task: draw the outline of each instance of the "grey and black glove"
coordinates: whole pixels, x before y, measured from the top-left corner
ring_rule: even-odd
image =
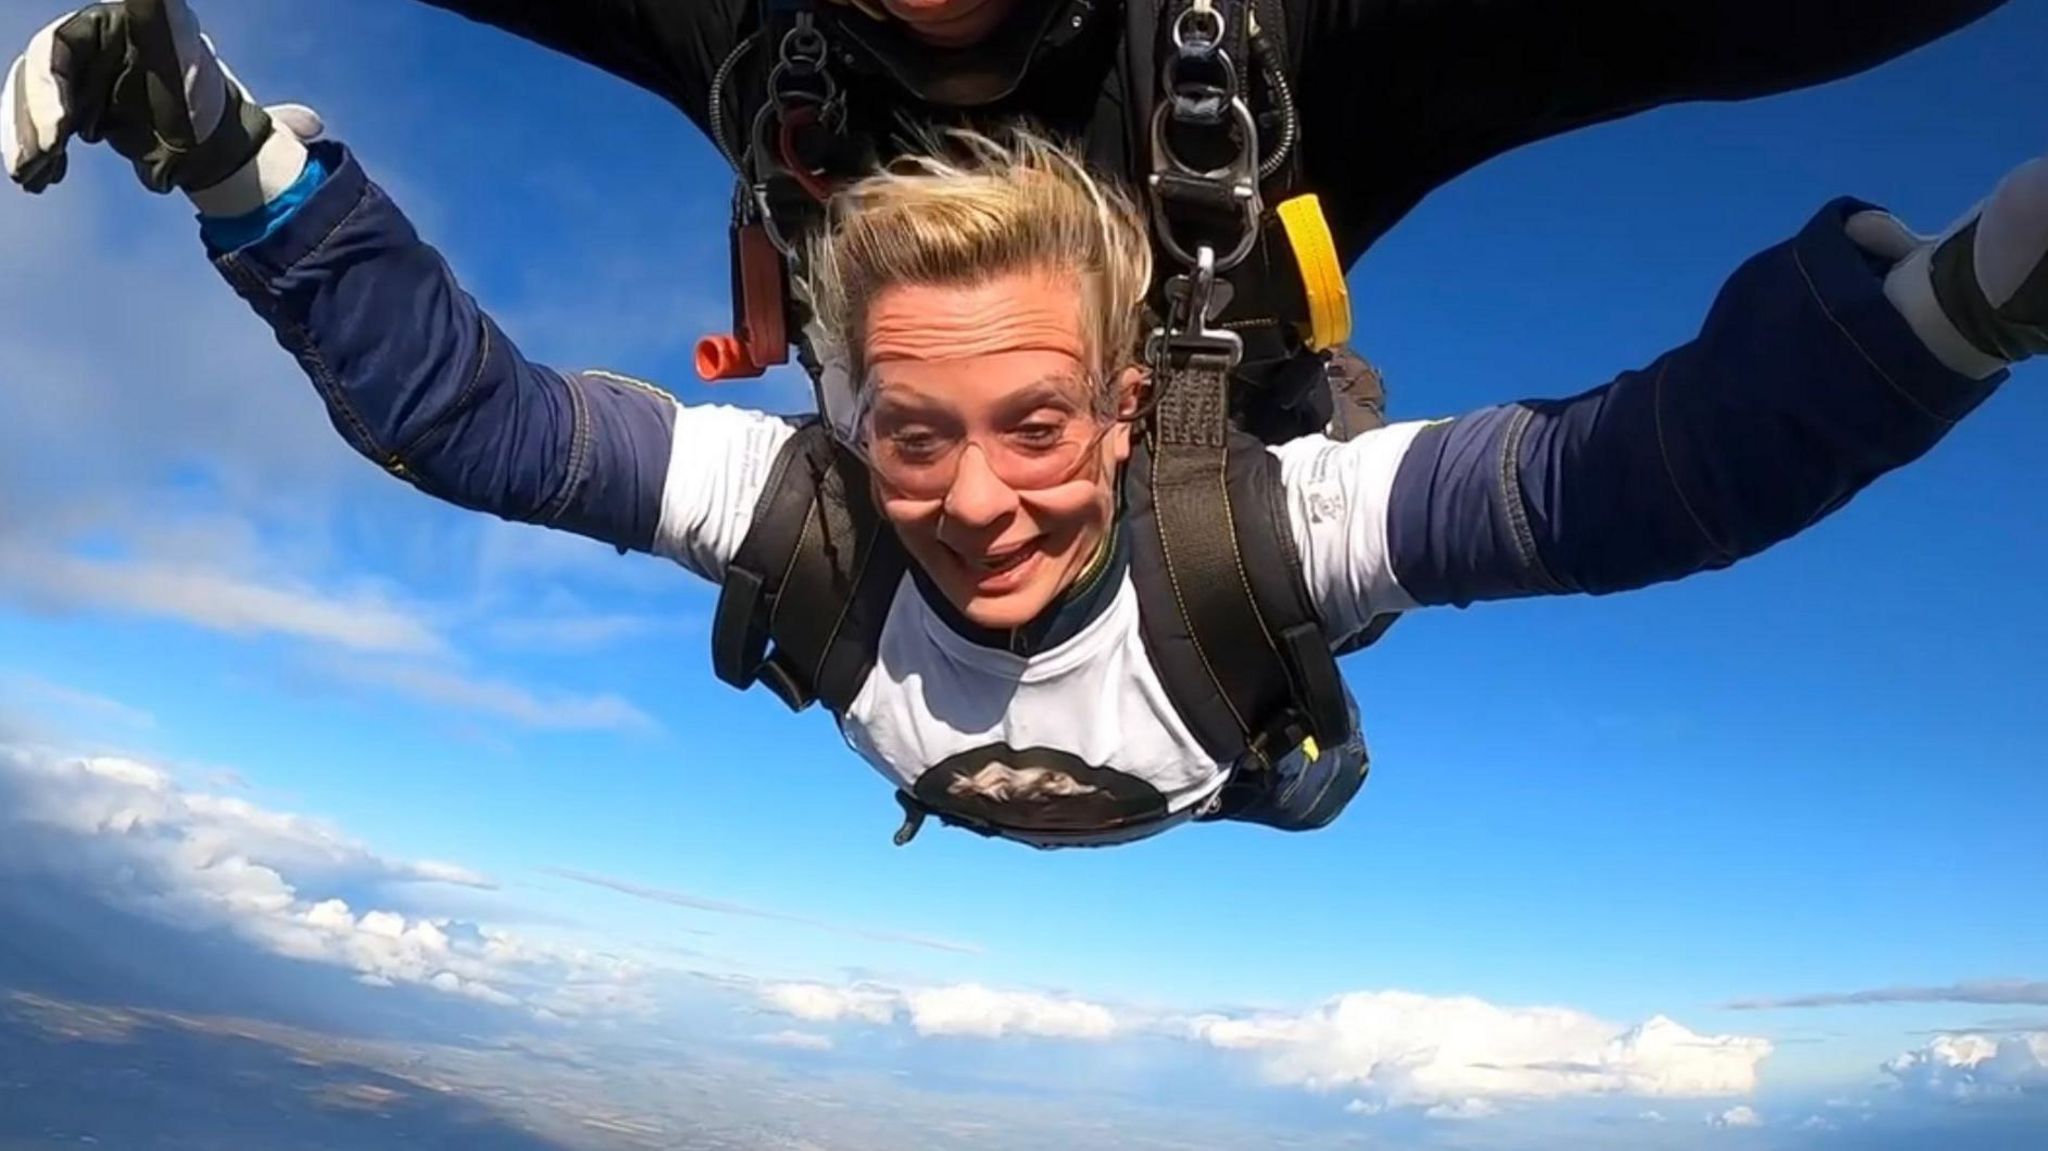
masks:
[[[1852,216],[1847,225],[1852,239],[1869,251],[1898,262],[1886,279],[1886,293],[1930,349],[1955,371],[1982,379],[2005,367],[2048,352],[2048,156],[2025,163],[2003,178],[1989,197],[1936,237],[1917,236],[1889,212],[1867,211]]]
[[[132,163],[143,186],[157,193],[184,191],[204,206],[210,194],[228,211],[256,207],[294,180],[305,159],[301,140],[318,134],[317,116],[295,105],[265,111],[220,61],[185,0],[126,0],[90,5],[43,28],[11,66],[0,89],[0,156],[12,181],[34,194],[65,178],[70,138],[106,143]],[[271,111],[290,114],[287,133],[278,133]],[[235,179],[248,186],[226,195]]]

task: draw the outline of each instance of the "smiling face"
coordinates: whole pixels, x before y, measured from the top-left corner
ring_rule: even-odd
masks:
[[[1015,128],[996,137],[953,129],[938,135],[923,155],[909,156],[833,194],[830,227],[812,235],[798,287],[813,311],[815,348],[857,386],[857,405],[834,420],[838,433],[865,458],[875,499],[914,561],[958,611],[980,627],[1006,631],[1031,622],[1088,570],[1107,539],[1115,513],[1117,472],[1128,457],[1144,372],[1136,366],[1151,275],[1151,242],[1143,212],[1120,184],[1097,178],[1054,140]]]
[[[1085,294],[1076,276],[1014,271],[965,286],[905,284],[884,289],[871,301],[866,315],[867,423],[876,498],[908,552],[961,614],[980,626],[1001,630],[1024,625],[1047,608],[1087,570],[1107,536],[1114,515],[1116,469],[1130,454],[1130,425],[1104,414],[1099,378],[1081,318]],[[1136,406],[1135,378],[1128,372],[1118,380],[1118,411],[1127,417]]]

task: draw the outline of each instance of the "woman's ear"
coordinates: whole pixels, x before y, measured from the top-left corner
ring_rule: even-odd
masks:
[[[1117,381],[1117,414],[1120,419],[1128,420],[1139,411],[1150,384],[1150,369],[1141,365],[1133,365],[1122,370]]]
[[[1128,461],[1131,450],[1135,416],[1141,409],[1150,384],[1150,371],[1140,365],[1124,368],[1117,378],[1115,412],[1117,423],[1108,436],[1114,461],[1120,464]]]

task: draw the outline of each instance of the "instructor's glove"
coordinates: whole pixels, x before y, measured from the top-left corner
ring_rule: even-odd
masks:
[[[206,211],[234,213],[253,209],[291,184],[304,166],[303,140],[319,135],[318,118],[308,109],[289,105],[274,109],[290,130],[278,134],[272,114],[260,106],[218,58],[185,0],[126,0],[90,5],[43,28],[11,66],[0,89],[0,156],[12,181],[34,194],[62,180],[68,168],[67,145],[71,137],[109,144],[133,165],[143,185],[154,192],[185,191]]]
[[[1866,250],[1898,262],[1886,279],[1886,294],[1932,351],[1954,370],[1980,379],[2027,358],[2048,352],[2048,156],[2024,164],[2009,174],[1985,200],[1936,238],[1917,236],[1889,212],[1865,211],[1846,222],[1851,238]]]

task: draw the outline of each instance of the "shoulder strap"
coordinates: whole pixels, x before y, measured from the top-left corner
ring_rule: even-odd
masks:
[[[724,681],[742,690],[762,681],[794,711],[818,700],[836,715],[845,711],[874,665],[876,643],[906,562],[899,543],[873,505],[859,462],[831,437],[827,424],[814,418],[802,425],[778,456],[748,532],[727,570],[715,616],[712,641],[714,672]]]
[[[1174,369],[1133,458],[1128,481],[1133,545],[1132,570],[1148,652],[1176,709],[1208,753],[1219,762],[1270,762],[1311,737],[1327,747],[1349,737],[1352,721],[1336,663],[1307,593],[1285,509],[1277,461],[1254,436],[1230,428],[1226,411],[1228,357],[1198,352]]]

